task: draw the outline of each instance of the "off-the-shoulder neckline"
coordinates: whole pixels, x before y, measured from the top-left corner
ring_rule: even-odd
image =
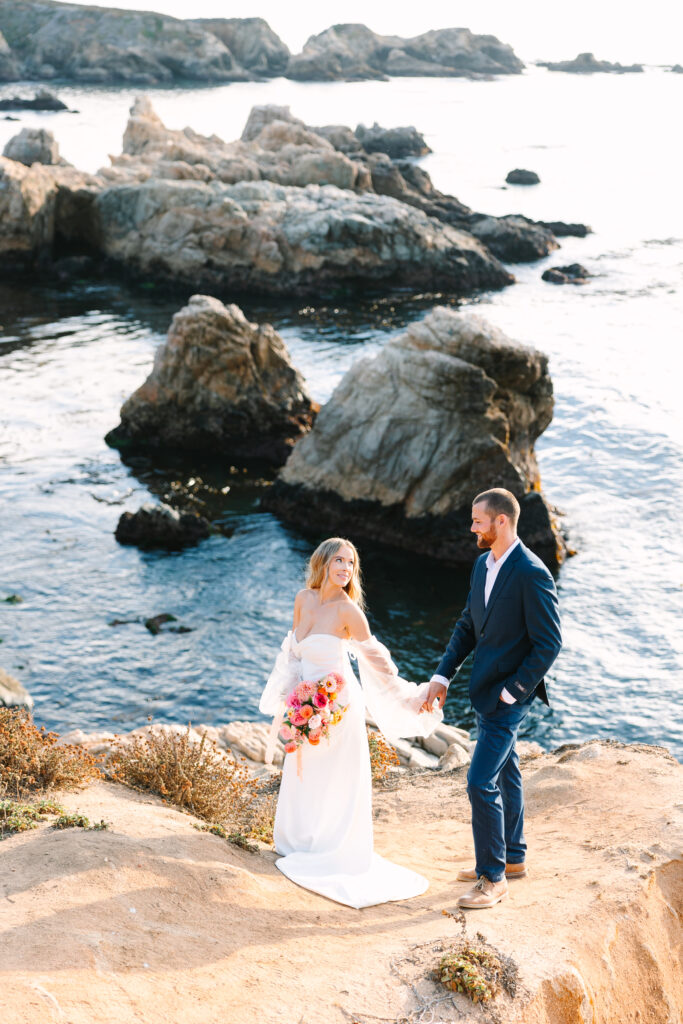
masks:
[[[310,633],[300,640],[297,638],[295,630],[293,630],[292,635],[295,642],[299,644],[312,637],[326,636],[331,637],[343,641],[349,639],[345,637],[340,637],[335,634],[325,633]]]

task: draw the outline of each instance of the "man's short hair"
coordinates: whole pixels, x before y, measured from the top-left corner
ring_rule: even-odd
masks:
[[[497,515],[504,514],[509,518],[512,526],[516,528],[520,513],[520,505],[515,496],[509,491],[503,488],[493,488],[476,495],[472,505],[485,504],[488,512],[494,519]]]

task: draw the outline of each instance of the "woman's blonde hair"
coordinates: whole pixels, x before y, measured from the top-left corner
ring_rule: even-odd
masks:
[[[358,551],[353,543],[346,539],[337,537],[333,537],[324,541],[315,549],[308,562],[306,578],[306,588],[320,590],[327,579],[330,563],[342,546],[346,546],[353,552],[354,564],[351,578],[343,589],[351,599],[362,609],[364,608],[364,600]]]

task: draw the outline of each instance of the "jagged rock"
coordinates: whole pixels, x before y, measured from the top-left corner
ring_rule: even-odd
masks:
[[[35,163],[47,165],[64,165],[65,163],[59,155],[59,147],[52,132],[45,129],[24,127],[17,135],[9,139],[4,148],[3,155],[7,158],[19,162],[29,167]]]
[[[536,172],[524,169],[517,168],[508,172],[505,180],[508,184],[531,185],[540,183],[540,177]]]
[[[34,703],[33,699],[22,684],[8,673],[0,667],[0,707],[24,707],[30,710]]]
[[[427,554],[451,564],[470,565],[477,552],[470,533],[472,499],[481,489],[502,485],[517,495],[521,503],[520,536],[551,566],[562,560],[563,546],[541,493],[533,442],[552,420],[553,394],[545,355],[515,342],[477,316],[437,306],[424,320],[411,325],[404,334],[388,342],[376,357],[355,361],[319,414],[313,431],[298,443],[275,484],[264,497],[264,507],[311,529],[333,532],[342,528],[356,536]]]
[[[238,63],[244,68],[260,76],[277,76],[283,74],[287,67],[290,55],[289,49],[273,31],[264,19],[258,17],[225,19],[217,18],[202,18],[192,20],[193,24],[216,35],[227,48]]]
[[[338,151],[351,156],[358,157],[362,151],[362,147],[356,135],[348,126],[338,125],[328,125],[326,126],[317,126],[311,129],[315,133],[329,142]]]
[[[469,764],[471,758],[467,751],[459,744],[454,743],[446,750],[440,758],[438,766],[440,771],[451,771],[464,765]]]
[[[290,295],[319,294],[345,287],[413,287],[464,293],[479,288],[499,288],[515,280],[478,240],[449,226],[436,223],[421,212],[388,197],[353,192],[331,186],[284,187],[268,181],[239,182],[234,185],[185,181],[153,180],[139,184],[111,186],[95,199],[103,253],[135,272],[180,282],[207,291],[232,289]]]
[[[121,515],[114,535],[119,543],[148,549],[159,548],[178,550],[188,546],[193,546],[210,535],[210,524],[205,518],[192,513],[180,513],[166,504],[157,505],[145,504],[136,513],[126,512]]]
[[[356,127],[355,134],[366,153],[382,152],[387,154],[390,158],[395,159],[428,154],[431,150],[421,133],[413,126],[391,128],[387,129],[380,126],[375,122],[370,129],[361,124]]]
[[[1,31],[0,33],[0,81],[14,81],[20,78],[22,69],[19,62],[7,42]],[[10,107],[4,107],[0,106],[0,109],[13,109]]]
[[[241,141],[250,142],[257,138],[265,127],[275,121],[283,121],[305,129],[307,125],[300,119],[295,117],[288,106],[281,106],[273,104],[252,106],[241,136]]]
[[[586,52],[578,55],[575,59],[556,62],[536,62],[540,66],[545,67],[552,71],[558,71],[576,73],[593,73],[597,72],[626,73],[643,72],[643,64],[635,64],[628,66],[595,59],[594,53]]]
[[[4,98],[0,99],[0,110],[16,110],[20,109],[57,112],[60,111],[68,110],[67,105],[60,100],[55,95],[48,91],[40,89],[32,98],[16,97]],[[0,57],[2,52],[0,42]]]
[[[509,262],[530,262],[540,259],[559,247],[553,233],[546,228],[520,215],[509,215],[500,218],[473,214],[468,220],[468,230],[485,244],[490,251],[500,259]]]
[[[142,83],[150,85],[184,80],[205,81],[228,81],[243,77],[243,69],[236,68],[230,52],[214,34],[189,23],[157,13],[85,6],[41,0],[13,0],[0,5],[0,30],[11,43],[15,57],[22,62],[26,77],[31,79],[60,78],[85,82],[107,83],[118,82]]]
[[[295,440],[311,426],[315,408],[298,371],[292,365],[283,341],[271,326],[250,324],[237,305],[224,306],[218,299],[197,294],[174,316],[166,342],[158,348],[151,376],[121,407],[121,424],[107,435],[107,442],[117,447],[197,451],[220,458],[263,459],[279,465],[285,460]]]
[[[492,36],[475,35],[466,29],[456,28],[436,30],[411,38],[378,35],[362,24],[338,24],[309,39],[300,54],[291,57],[286,74],[289,78],[314,81],[383,79],[390,75],[487,77],[496,74],[520,73],[524,65],[515,55],[512,49]]]
[[[75,235],[81,240],[93,243],[95,230],[92,221],[92,206],[94,197],[101,184],[93,177],[66,166],[46,166],[38,163],[28,167],[17,161],[0,156],[0,253],[2,270],[6,273],[39,265],[51,257],[56,232],[67,239]]]
[[[575,263],[568,266],[548,268],[542,275],[542,280],[556,284],[583,284],[593,276],[586,268],[579,264]]]

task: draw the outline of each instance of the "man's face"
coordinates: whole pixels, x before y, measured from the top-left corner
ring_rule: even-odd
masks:
[[[497,538],[498,532],[494,519],[490,516],[485,503],[472,505],[472,521],[471,532],[475,533],[477,540],[477,546],[481,549],[487,549],[491,547]]]

